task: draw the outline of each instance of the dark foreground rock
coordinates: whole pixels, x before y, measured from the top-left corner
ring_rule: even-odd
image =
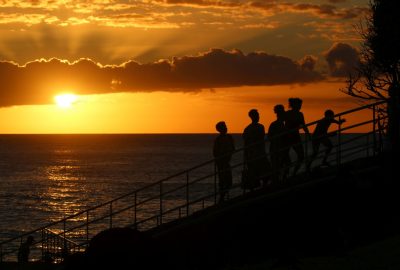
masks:
[[[84,253],[78,253],[68,256],[62,265],[62,269],[122,269],[157,269],[162,261],[159,246],[155,240],[147,234],[134,229],[126,228],[113,228],[101,232],[91,239],[88,247]]]

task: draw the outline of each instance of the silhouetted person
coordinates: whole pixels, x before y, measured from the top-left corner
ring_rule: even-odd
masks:
[[[214,142],[213,153],[215,160],[218,173],[219,183],[220,202],[222,202],[229,190],[232,186],[232,173],[230,163],[231,157],[235,149],[233,137],[229,134],[227,134],[228,129],[225,122],[221,121],[216,124],[216,129],[220,134],[216,138]]]
[[[33,236],[28,236],[25,242],[21,243],[21,244],[18,251],[18,262],[21,263],[27,263],[29,260],[30,249],[33,244],[34,240]]]
[[[287,129],[285,126],[285,110],[283,105],[279,104],[274,107],[274,111],[276,115],[277,120],[271,123],[268,130],[268,136],[270,143],[270,148],[271,162],[273,173],[274,181],[284,180],[287,175],[290,163],[289,151],[287,144]]]
[[[263,125],[259,123],[259,112],[255,109],[251,109],[248,114],[252,122],[245,129],[243,133],[244,145],[245,148],[244,153],[245,163],[248,170],[248,174],[251,178],[252,183],[250,189],[252,189],[260,185],[260,180],[262,180],[264,184],[267,184],[268,176],[268,171],[269,163],[266,155],[265,144],[265,129]]]
[[[285,125],[288,130],[287,140],[289,151],[291,147],[295,151],[297,158],[294,170],[293,171],[293,175],[297,174],[298,170],[300,169],[301,165],[304,160],[304,151],[299,130],[301,127],[305,132],[308,137],[309,133],[307,126],[305,124],[304,116],[302,112],[300,112],[302,105],[302,100],[299,98],[289,98],[288,101],[290,110],[285,113]]]
[[[321,144],[325,146],[326,150],[322,161],[322,165],[329,166],[327,159],[333,147],[332,143],[329,137],[335,134],[335,132],[328,134],[328,130],[331,124],[334,123],[339,125],[346,121],[345,118],[339,121],[334,119],[334,112],[331,110],[326,110],[324,114],[325,116],[318,122],[314,131],[312,135],[312,145],[313,151],[310,159],[307,165],[307,170],[309,170],[313,161],[317,157],[319,150]]]

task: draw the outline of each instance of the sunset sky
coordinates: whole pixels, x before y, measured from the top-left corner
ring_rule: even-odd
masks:
[[[358,106],[358,102],[338,90],[345,88],[346,77],[358,61],[358,52],[361,40],[356,27],[368,14],[368,0],[316,0],[310,1],[276,0],[33,0],[28,1],[0,0],[0,133],[215,133],[215,123],[225,119],[230,132],[242,132],[249,120],[246,112],[256,107],[266,128],[274,119],[273,106],[280,103],[286,106],[288,97],[302,97],[303,111],[307,122],[319,119],[328,108],[338,112]]]

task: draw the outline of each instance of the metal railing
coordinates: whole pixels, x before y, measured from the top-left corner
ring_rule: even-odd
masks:
[[[30,257],[34,260],[39,260],[59,262],[68,254],[84,250],[91,238],[102,230],[114,227],[132,227],[142,230],[147,230],[192,214],[198,211],[217,204],[219,195],[218,184],[218,178],[214,159],[213,159],[143,187],[111,200],[20,235],[0,243],[0,260],[16,260],[18,248],[23,239],[32,234],[36,240]],[[383,117],[378,116],[377,108],[385,106],[385,102],[377,102],[337,114],[335,118],[341,119],[345,116],[366,110],[371,110],[372,114],[371,119],[343,127],[339,125],[336,130],[334,149],[330,154],[329,159],[334,165],[339,166],[343,163],[362,157],[374,156],[382,150],[383,140]],[[246,191],[241,188],[241,176],[243,168],[243,154],[245,147],[237,150],[233,153],[231,167],[233,178],[233,185],[229,192],[229,198],[241,197]],[[311,147],[310,138],[305,136],[302,143],[305,150],[305,161],[310,157]],[[368,132],[351,136],[344,136],[344,132],[349,132],[361,126],[370,128]],[[316,125],[318,121],[307,124],[308,127]],[[323,148],[318,155],[317,160],[325,150]],[[289,167],[293,167],[294,162]]]
[[[55,263],[60,262],[68,255],[72,253],[84,251],[83,247],[77,243],[68,239],[62,234],[60,234],[49,229],[46,228],[41,231],[42,235],[41,236],[42,241],[41,242],[41,260],[47,262]]]

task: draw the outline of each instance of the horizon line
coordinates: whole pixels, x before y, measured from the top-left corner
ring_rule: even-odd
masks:
[[[220,133],[216,132],[186,132],[178,133],[180,132],[175,133],[173,132],[169,133],[167,132],[165,133],[161,132],[147,133],[143,132],[145,133],[0,133],[0,136],[9,135],[217,135]],[[342,134],[358,134],[367,133],[369,132],[342,132]],[[231,132],[227,134],[242,134],[242,132],[238,133],[239,132]],[[304,135],[304,132],[299,133]],[[268,136],[267,132],[265,135]]]

